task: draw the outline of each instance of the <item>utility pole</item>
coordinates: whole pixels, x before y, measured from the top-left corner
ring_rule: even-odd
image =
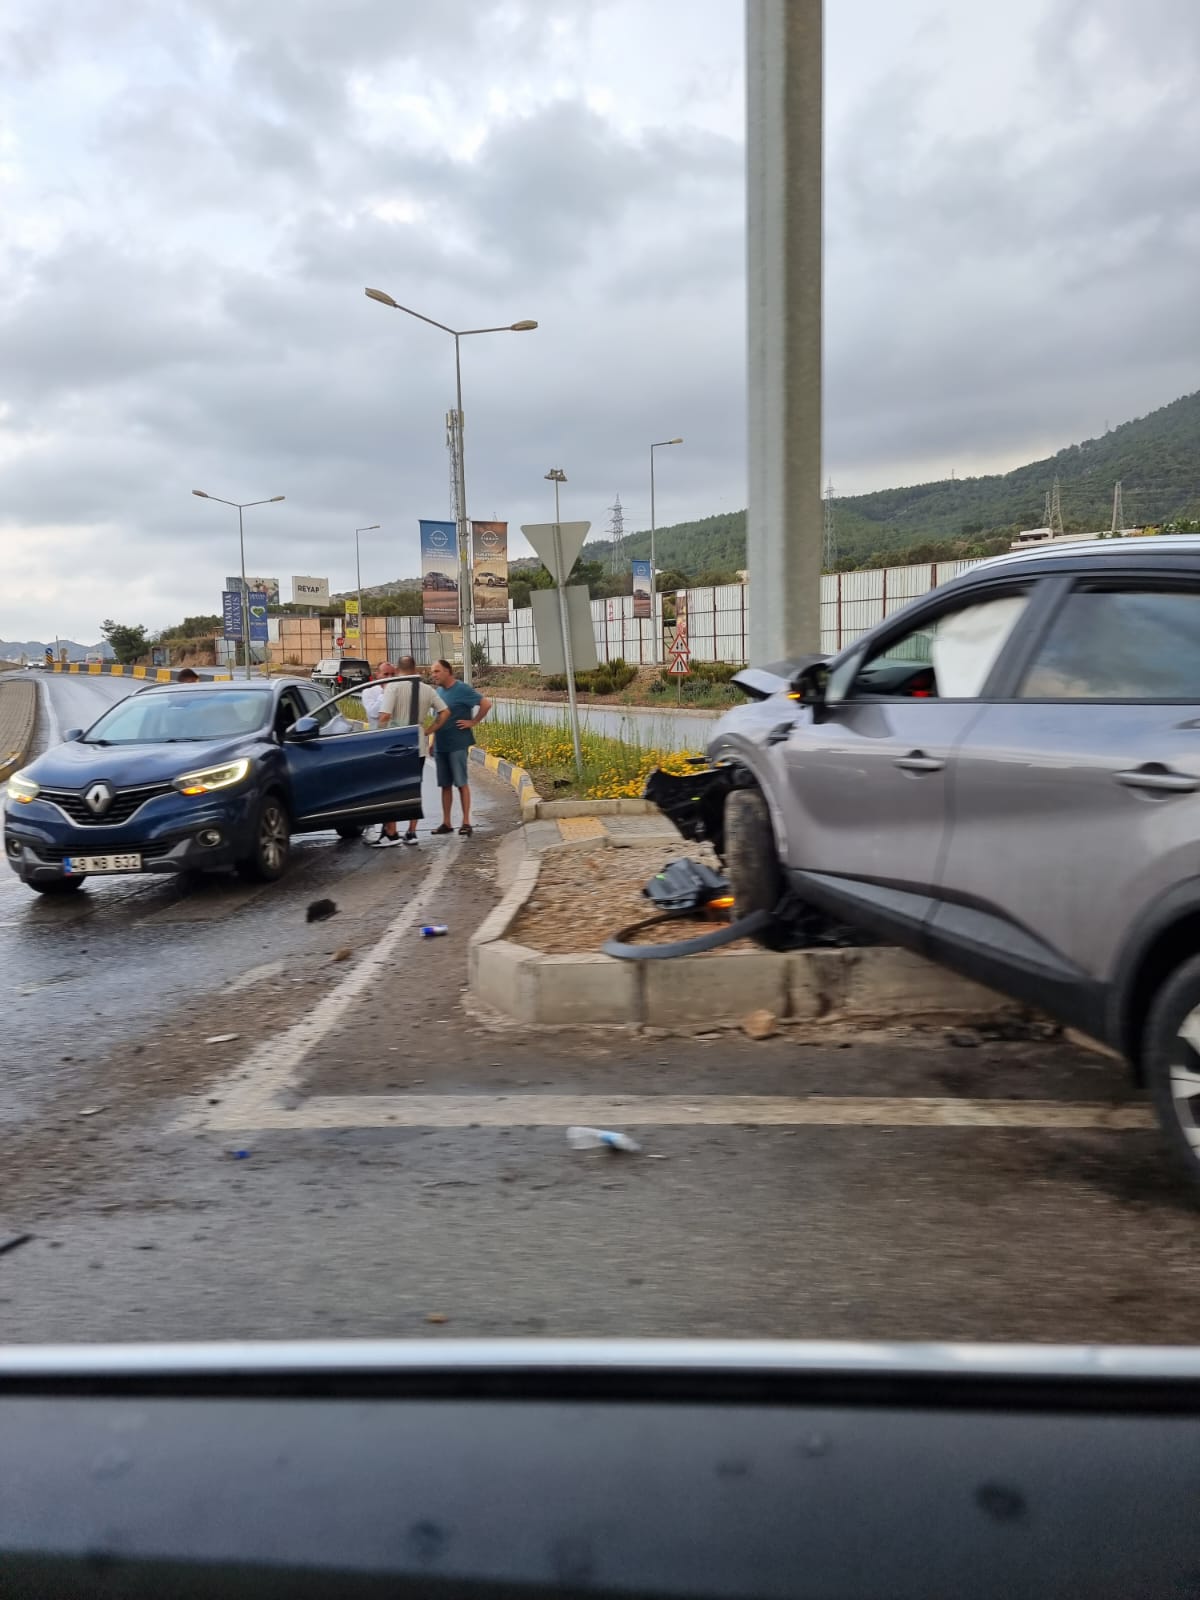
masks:
[[[1124,525],[1122,498],[1122,480],[1117,480],[1114,487],[1111,531],[1112,535],[1118,535],[1122,532]]]
[[[610,561],[610,571],[614,576],[620,573],[624,564],[624,514],[619,492],[613,505],[609,508],[610,516],[610,538],[611,542]]]
[[[832,571],[836,568],[838,553],[834,503],[834,486],[830,477],[827,485],[824,504],[823,557],[823,571]]]
[[[749,650],[751,661],[761,664],[820,649],[820,574],[824,540],[821,487],[823,0],[747,0],[747,144],[748,478],[747,559],[750,585]]]
[[[1052,537],[1060,536],[1064,533],[1061,503],[1061,486],[1059,477],[1056,473],[1050,495],[1048,524]]]

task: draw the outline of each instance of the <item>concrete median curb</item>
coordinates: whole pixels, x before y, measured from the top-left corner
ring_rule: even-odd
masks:
[[[523,823],[562,818],[644,815],[657,813],[657,807],[643,799],[602,799],[546,800],[537,791],[532,776],[523,768],[497,757],[481,746],[473,745],[468,752],[470,761],[483,766],[513,788],[521,804]]]
[[[34,735],[37,717],[37,693],[34,683],[24,678],[14,681],[6,678],[0,682],[0,781],[4,781],[24,764]]]
[[[537,886],[541,859],[534,857],[521,863],[505,896],[472,937],[469,950],[469,989],[478,1006],[525,1024],[553,1026],[644,1025],[697,1028],[734,1024],[754,1010],[768,1010],[781,1019],[797,1021],[904,1022],[936,1017],[946,1021],[1019,1011],[1010,1000],[898,948],[886,947],[805,950],[781,953],[765,950],[731,951],[659,961],[629,962],[590,952],[551,956],[509,939],[509,931]]]
[[[179,675],[185,668],[160,668],[140,666],[127,666],[117,663],[86,663],[72,662],[65,666],[61,663],[54,663],[50,670],[56,674],[64,675],[125,677],[150,682],[167,682],[178,681]],[[213,672],[206,681],[232,681],[232,672]]]

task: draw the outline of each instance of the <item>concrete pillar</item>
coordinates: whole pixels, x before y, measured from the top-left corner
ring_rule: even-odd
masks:
[[[822,238],[822,0],[747,0],[748,468],[747,556],[749,573],[750,661],[760,665],[820,648],[820,576],[823,542],[821,483]]]

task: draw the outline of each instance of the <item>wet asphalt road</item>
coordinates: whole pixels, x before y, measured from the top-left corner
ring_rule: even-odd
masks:
[[[1005,1041],[978,1030],[855,1033],[828,1023],[755,1044],[735,1031],[665,1037],[617,1027],[568,1033],[514,1028],[463,1003],[468,938],[499,895],[497,847],[516,815],[510,794],[479,783],[489,825],[473,841],[428,841],[417,851],[374,852],[312,840],[283,884],[243,897],[229,887],[185,896],[166,886],[90,885],[77,921],[4,890],[0,959],[10,1018],[0,1063],[6,1173],[0,1193],[0,1240],[31,1237],[0,1257],[0,1341],[357,1336],[603,1335],[1195,1342],[1200,1335],[1200,1284],[1193,1269],[1200,1212],[1153,1128],[1060,1125],[1073,1108],[1140,1110],[1120,1063],[1037,1035]],[[760,1126],[753,1107],[761,1095],[876,1106],[929,1100],[972,1108],[961,1125]],[[564,1134],[593,1096],[644,1100],[637,1157],[571,1150]],[[320,892],[340,904],[334,920],[306,925],[303,907]],[[1029,1127],[988,1126],[988,1110],[1019,1105],[1031,1114]],[[422,942],[414,925],[427,917],[450,924],[447,939]],[[68,696],[114,690],[62,682]]]

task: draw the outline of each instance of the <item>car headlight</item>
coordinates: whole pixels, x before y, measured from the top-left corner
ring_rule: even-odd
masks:
[[[172,780],[174,788],[186,795],[197,795],[233,786],[244,780],[250,768],[250,760],[245,758],[182,775]]]
[[[20,803],[29,803],[35,799],[40,792],[40,786],[34,781],[17,772],[10,777],[7,784],[7,797],[11,800]]]

